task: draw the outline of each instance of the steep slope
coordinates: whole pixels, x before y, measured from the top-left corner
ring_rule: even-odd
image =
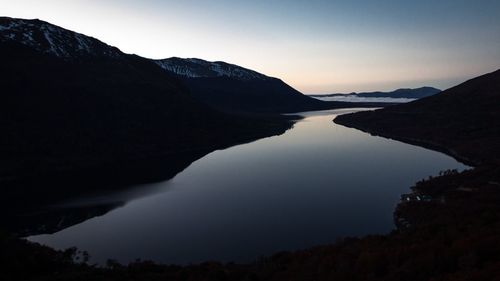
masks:
[[[370,112],[362,112],[340,116],[334,120],[337,123],[357,128],[376,134],[396,138],[404,141],[418,143],[443,150],[463,160],[478,164],[496,162],[500,161],[500,70],[475,78],[433,96],[425,98],[410,103],[390,107]]]
[[[5,181],[20,180],[24,182],[18,189],[9,191],[18,192],[35,187],[43,180],[50,182],[44,192],[59,182],[66,183],[72,179],[69,189],[74,190],[78,184],[82,189],[113,184],[125,184],[167,178],[206,152],[232,144],[282,132],[291,125],[283,120],[259,120],[238,118],[214,111],[193,98],[178,79],[169,75],[150,60],[126,54],[95,39],[69,31],[42,21],[0,18],[0,77],[1,81],[0,108],[0,126],[2,133],[0,140],[0,178],[5,188]]]
[[[270,77],[245,68],[223,62],[210,62],[199,59],[170,58],[156,61],[157,64],[167,71],[179,76],[197,99],[213,107],[224,111],[237,112],[280,113],[327,109],[352,106],[348,103],[320,101],[302,94],[279,79]]]
[[[339,94],[317,95],[312,95],[310,96],[322,98],[327,97],[347,96],[364,97],[374,97],[379,98],[383,97],[390,98],[401,98],[414,99],[418,99],[434,95],[442,91],[432,87],[422,87],[413,89],[407,88],[403,88],[399,89],[389,92],[382,92],[378,91],[374,92],[363,92],[359,93]]]

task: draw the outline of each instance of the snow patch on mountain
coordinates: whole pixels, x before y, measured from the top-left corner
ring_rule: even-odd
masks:
[[[195,58],[189,58],[185,59],[173,57],[171,58],[160,60],[155,60],[156,63],[162,68],[168,71],[184,77],[192,78],[209,77],[229,77],[244,81],[257,80],[270,80],[272,78],[262,74],[239,66],[218,61],[216,62],[211,62]]]

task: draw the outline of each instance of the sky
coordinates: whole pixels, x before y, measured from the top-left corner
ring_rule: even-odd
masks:
[[[496,0],[377,0],[253,0],[249,1],[219,0],[0,0],[0,16],[24,18],[37,18],[97,38],[126,52],[150,58],[195,57],[213,61],[226,61],[281,79],[306,94],[321,94],[341,92],[388,90],[404,87],[432,86],[445,89],[471,78],[500,68],[500,1]]]

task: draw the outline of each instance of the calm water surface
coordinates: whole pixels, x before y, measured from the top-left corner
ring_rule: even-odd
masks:
[[[416,181],[445,169],[466,169],[464,165],[441,153],[360,132],[332,123],[334,117],[349,110],[336,110],[302,114],[307,117],[284,134],[214,152],[191,164],[187,169],[168,181],[143,187],[153,192],[130,199],[127,204],[108,213],[50,235],[31,236],[27,239],[59,249],[75,246],[89,252],[93,262],[103,262],[110,258],[123,262],[133,261],[137,258],[167,263],[192,263],[209,260],[246,262],[282,250],[292,250],[334,242],[337,237],[390,232],[393,226],[392,214],[401,194],[407,192]],[[88,200],[87,204],[95,204],[94,200]]]

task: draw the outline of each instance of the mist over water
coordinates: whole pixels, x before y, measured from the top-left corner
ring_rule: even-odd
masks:
[[[315,96],[316,99],[324,101],[329,101],[350,102],[370,102],[391,103],[405,103],[410,102],[415,100],[417,99],[405,98],[401,98],[379,97],[363,97],[351,96],[348,95],[344,96],[337,96],[323,97],[319,97]]]
[[[402,193],[406,193],[415,182],[430,175],[437,175],[441,170],[452,169],[463,170],[466,166],[441,153],[368,134],[332,123],[335,115],[354,110],[333,110],[320,112],[304,113],[305,118],[284,134],[214,152],[196,161],[169,181],[150,185],[147,189],[155,191],[130,199],[124,206],[53,234],[33,236],[27,239],[60,249],[75,246],[90,253],[92,262],[104,262],[109,258],[125,263],[140,258],[166,263],[194,263],[208,260],[248,262],[262,255],[267,255],[283,250],[292,250],[334,242],[338,237],[388,233],[393,227],[393,211]]]

